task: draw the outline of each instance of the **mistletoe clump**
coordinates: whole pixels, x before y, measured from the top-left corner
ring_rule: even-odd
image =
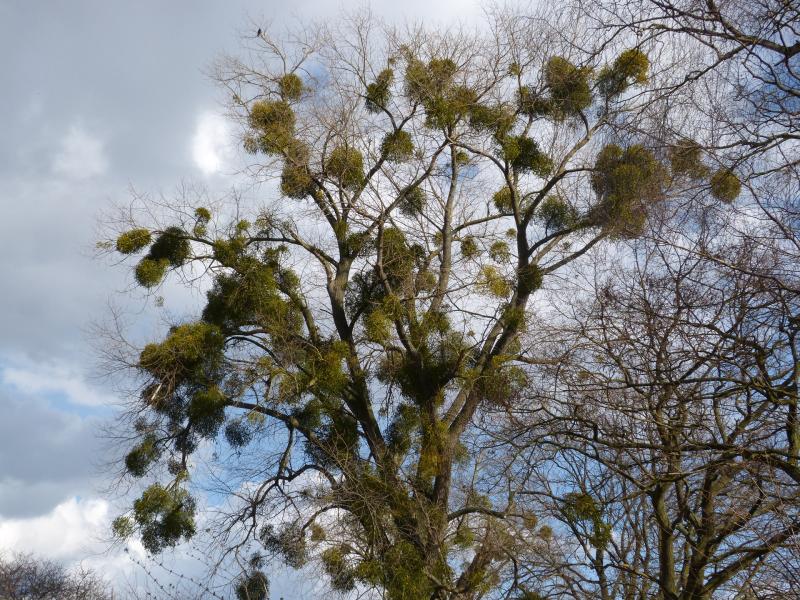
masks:
[[[454,61],[448,58],[440,59],[435,58],[430,60],[427,65],[418,59],[411,57],[408,62],[405,74],[406,89],[407,93],[413,100],[423,103],[431,98],[444,89],[452,85],[454,77],[458,70],[457,66]]]
[[[205,389],[200,389],[194,393],[187,407],[187,415],[191,427],[198,435],[208,438],[215,435],[225,418],[225,407],[227,403],[227,398],[217,386],[213,385]]]
[[[420,424],[419,408],[411,403],[404,402],[398,406],[387,430],[387,442],[389,447],[396,456],[400,457],[404,457],[411,447],[413,440],[413,436],[418,429]]]
[[[213,287],[207,294],[207,303],[203,313],[204,320],[217,326],[223,331],[232,333],[248,326],[257,326],[269,332],[279,341],[299,332],[302,318],[297,308],[284,294],[293,292],[294,273],[280,266],[277,261],[269,261],[266,265],[245,257],[239,260],[239,268],[226,273],[221,273],[215,278]]]
[[[194,518],[196,507],[194,499],[189,495],[187,491],[177,486],[164,487],[159,484],[153,484],[144,491],[141,497],[134,502],[133,508],[134,518],[139,527],[142,543],[149,552],[157,553],[166,547],[173,546],[181,540],[191,538],[195,532]]]
[[[299,140],[292,139],[285,149],[285,160],[281,175],[280,189],[285,196],[295,199],[302,199],[314,195],[316,188],[315,182],[309,165],[310,153],[308,146]]]
[[[296,165],[287,162],[284,167],[281,173],[280,188],[282,194],[290,198],[297,199],[303,199],[313,195],[315,188],[313,176],[306,165]]]
[[[512,165],[517,171],[524,172],[530,172],[543,178],[552,171],[553,165],[552,159],[545,153],[541,151],[538,144],[534,139],[524,136],[508,136],[503,139],[501,146],[502,157]]]
[[[531,86],[524,85],[519,88],[517,100],[520,111],[527,116],[534,117],[542,117],[552,114],[554,106],[552,100],[536,92]]]
[[[191,250],[189,241],[184,231],[177,227],[169,227],[157,237],[155,241],[151,246],[147,257],[154,260],[166,259],[171,266],[177,267],[182,265],[186,262],[190,255]]]
[[[149,434],[135,447],[125,456],[125,463],[127,471],[135,477],[140,477],[144,476],[149,466],[158,458],[159,454],[156,444],[156,438],[153,434]]]
[[[403,232],[397,228],[391,227],[384,230],[380,240],[383,259],[383,268],[387,278],[392,286],[400,286],[408,281],[415,263],[416,255],[415,249],[409,245]]]
[[[364,331],[366,339],[374,343],[385,345],[390,339],[392,322],[386,313],[380,308],[375,308],[368,313],[364,320]]]
[[[302,79],[297,75],[292,72],[281,77],[278,82],[279,92],[283,100],[288,101],[296,101],[300,99],[304,90]]]
[[[408,600],[429,597],[434,589],[428,578],[419,576],[420,569],[424,567],[425,561],[419,550],[407,542],[400,541],[389,546],[378,556],[365,558],[357,555],[347,545],[340,545],[326,550],[321,557],[324,570],[330,578],[332,585],[337,591],[344,592],[353,590],[358,582],[370,586],[382,586],[387,600]],[[437,565],[436,570],[437,575],[442,576],[450,572],[447,566]]]
[[[477,93],[469,87],[455,83],[455,78],[458,68],[454,61],[448,58],[441,59],[435,58],[425,64],[417,58],[410,58],[405,73],[407,95],[414,101],[422,104],[426,112],[426,126],[433,129],[446,129],[452,127],[461,120],[468,117],[477,101]]]
[[[170,262],[167,259],[155,260],[148,258],[143,258],[137,265],[134,272],[135,279],[142,287],[149,288],[157,286],[163,279]]]
[[[607,66],[602,69],[598,77],[598,86],[601,93],[608,98],[620,95],[631,86],[644,84],[648,80],[649,59],[644,53],[637,49],[630,49],[621,53],[611,66]]]
[[[213,384],[221,365],[225,337],[217,326],[201,321],[173,327],[164,341],[160,343],[152,343],[145,346],[139,357],[139,368],[153,379],[160,390],[155,398],[160,399],[174,392],[181,386],[188,386],[196,389],[208,386]],[[176,398],[180,405],[183,398]],[[155,406],[154,408],[164,409],[167,407]]]
[[[177,227],[169,227],[159,235],[150,247],[148,254],[139,262],[135,269],[135,278],[140,285],[146,288],[152,288],[159,284],[170,266],[177,267],[182,265],[189,259],[191,252],[190,244],[185,232]],[[138,234],[139,238],[133,241],[141,243],[145,236]],[[122,246],[131,241],[126,240]]]
[[[567,494],[564,498],[561,510],[564,517],[571,524],[589,528],[588,538],[593,547],[601,549],[606,547],[611,538],[611,526],[603,521],[602,509],[591,495],[586,493],[575,492]]]
[[[543,224],[549,230],[559,230],[573,227],[577,224],[578,218],[576,210],[563,198],[556,194],[549,194],[542,202],[539,206],[536,213],[537,220]]]
[[[408,216],[416,216],[422,214],[427,204],[427,198],[425,192],[418,186],[417,186],[403,192],[401,200],[400,207],[401,212]]]
[[[224,435],[227,442],[234,448],[240,449],[249,444],[253,436],[253,431],[243,419],[236,419],[228,422],[224,431]]]
[[[250,126],[254,133],[254,142],[251,142],[249,148],[246,141],[246,149],[252,150],[253,145],[266,154],[280,154],[290,145],[293,139],[296,120],[295,114],[288,102],[284,100],[274,101],[261,100],[254,103],[250,110],[249,121]]]
[[[365,104],[368,111],[375,113],[379,112],[386,107],[390,99],[390,89],[394,78],[394,74],[392,70],[387,68],[380,72],[373,83],[368,84],[366,90]]]
[[[347,146],[338,146],[331,151],[325,164],[325,170],[328,175],[337,181],[344,188],[357,188],[363,183],[364,175],[363,156],[358,150]]]
[[[411,158],[414,151],[414,145],[410,135],[406,131],[399,130],[386,134],[381,145],[381,152],[389,162],[402,162]]]
[[[518,273],[520,291],[524,294],[530,294],[541,288],[543,282],[544,274],[541,268],[536,263],[530,263],[519,268]]]
[[[739,195],[741,191],[741,182],[737,176],[731,171],[722,167],[711,177],[710,182],[711,192],[714,197],[723,202],[730,203],[734,201]]]
[[[492,368],[476,380],[474,391],[487,401],[496,405],[502,405],[516,398],[529,382],[525,370],[518,366],[505,364],[503,357],[496,357],[493,362]]]
[[[344,545],[329,548],[323,552],[320,556],[323,568],[330,579],[332,588],[339,592],[348,592],[354,589],[356,584],[355,570],[348,560],[347,554],[350,548]]]
[[[152,239],[150,231],[144,228],[136,228],[123,233],[116,239],[116,250],[123,254],[131,254],[137,252],[146,247],[150,244]]]
[[[474,237],[469,235],[463,237],[460,242],[460,250],[462,255],[465,259],[470,260],[476,258],[478,254],[479,250],[478,245]]]
[[[547,62],[544,69],[544,78],[546,85],[550,92],[549,114],[558,120],[579,113],[591,105],[592,99],[589,81],[591,70],[585,67],[578,67],[563,57],[553,56]]]
[[[640,145],[633,145],[624,149],[615,144],[609,144],[599,151],[592,176],[592,186],[601,201],[593,208],[592,217],[596,223],[604,227],[614,235],[625,237],[634,237],[639,235],[646,222],[647,210],[650,205],[661,200],[666,182],[665,169],[650,151]]]
[[[236,585],[235,590],[237,600],[268,600],[269,596],[269,579],[261,570],[253,570],[242,577]]]
[[[503,241],[496,241],[491,244],[489,251],[489,254],[492,260],[499,263],[508,261],[511,256],[509,247],[507,243]]]
[[[454,127],[457,123],[471,114],[477,99],[477,93],[468,87],[459,85],[451,85],[443,90],[438,94],[429,99],[425,104],[426,110],[426,125],[433,129],[445,129]]]
[[[703,149],[696,141],[686,139],[669,148],[669,158],[673,174],[679,176],[685,176],[691,179],[700,179],[706,177],[709,170],[702,160]]]
[[[507,280],[499,273],[495,267],[487,265],[481,267],[478,285],[482,292],[497,298],[506,298],[511,292],[511,286]]]
[[[515,118],[513,113],[506,105],[493,105],[475,104],[470,108],[469,115],[469,122],[470,126],[479,131],[488,131],[492,133],[499,139],[505,137],[513,127]]]
[[[513,207],[513,197],[512,190],[506,186],[501,189],[492,196],[493,204],[498,211],[502,213],[508,213],[512,211]]]

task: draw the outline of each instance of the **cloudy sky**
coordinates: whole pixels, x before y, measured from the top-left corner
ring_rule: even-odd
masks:
[[[182,182],[196,182],[214,190],[226,190],[236,183],[230,174],[236,169],[237,152],[230,147],[230,128],[220,113],[220,93],[203,72],[222,51],[234,52],[257,25],[335,16],[341,9],[367,5],[386,20],[424,19],[429,23],[476,18],[481,8],[470,1],[384,0],[357,4],[322,1],[188,0],[117,2],[102,0],[0,0],[0,69],[3,91],[0,97],[0,283],[0,549],[31,551],[70,563],[105,549],[99,539],[114,515],[113,497],[105,492],[110,474],[102,469],[107,444],[98,433],[113,415],[117,389],[98,376],[98,358],[91,342],[92,323],[108,319],[110,302],[146,321],[153,314],[139,296],[122,293],[128,286],[129,272],[92,257],[100,215],[112,205],[128,201],[132,188],[144,193],[169,195]],[[126,557],[114,553],[95,559],[114,573],[131,567]],[[176,294],[165,299],[175,311],[188,310],[193,298]]]

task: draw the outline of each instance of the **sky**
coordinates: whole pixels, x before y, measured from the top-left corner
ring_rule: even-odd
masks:
[[[130,200],[132,192],[171,195],[181,183],[199,184],[218,194],[240,183],[234,175],[239,154],[232,146],[232,127],[222,115],[222,92],[206,77],[207,68],[222,52],[235,52],[256,27],[335,17],[340,11],[366,7],[388,21],[424,19],[428,25],[477,20],[482,10],[476,1],[449,0],[432,3],[425,0],[353,2],[250,0],[187,0],[119,2],[104,0],[0,0],[0,70],[3,90],[0,105],[0,333],[0,551],[28,551],[69,564],[84,560],[113,578],[125,578],[134,566],[127,555],[103,541],[120,499],[108,491],[112,475],[106,465],[110,448],[102,433],[115,414],[120,399],[118,383],[102,377],[93,325],[108,319],[113,305],[157,331],[158,315],[140,294],[130,292],[130,271],[97,258],[94,247],[103,213]],[[169,308],[178,312],[196,309],[197,297],[170,287],[163,293]],[[275,594],[290,587],[291,574],[284,574]]]

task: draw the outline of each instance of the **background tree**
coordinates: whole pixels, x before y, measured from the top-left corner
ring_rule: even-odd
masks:
[[[747,197],[718,211],[711,210],[706,217],[727,222],[724,244],[734,236],[738,244],[763,245],[763,251],[783,253],[783,263],[770,272],[771,284],[798,291],[796,263],[799,257],[797,188],[798,182],[797,120],[800,96],[800,54],[799,15],[796,3],[769,0],[747,1],[731,0],[715,1],[651,0],[624,2],[599,0],[579,3],[594,25],[595,35],[614,40],[620,38],[655,45],[678,60],[663,82],[663,96],[669,99],[670,113],[656,112],[647,120],[629,121],[624,126],[633,135],[645,136],[654,145],[672,149],[673,160],[680,162],[691,179],[707,170],[713,171],[712,188],[724,200],[728,192],[743,191]],[[704,258],[738,269],[733,263],[726,263],[724,247],[698,247],[690,229],[682,228],[680,232],[673,231],[661,241],[673,245],[687,232],[689,239],[680,240],[681,246],[701,252]],[[705,193],[705,186],[685,190],[697,196]],[[700,170],[690,167],[700,159],[703,165]]]
[[[795,3],[778,0],[706,0],[698,2],[687,0],[653,0],[631,1],[601,0],[583,3],[599,28],[614,36],[634,35],[644,43],[657,40],[685,59],[684,67],[674,73],[671,93],[678,102],[690,100],[704,131],[714,135],[705,141],[719,153],[736,153],[739,161],[760,157],[762,170],[797,166],[796,146],[800,85],[798,70],[800,63],[800,13]]]
[[[666,151],[617,134],[620,125],[658,110],[660,68],[653,70],[646,46],[606,45],[580,50],[575,42],[587,31],[577,14],[563,12],[529,19],[506,11],[490,17],[485,34],[390,29],[364,14],[330,27],[307,27],[280,41],[263,34],[245,59],[222,60],[215,75],[230,94],[232,112],[244,126],[243,147],[255,157],[250,172],[256,182],[278,182],[281,195],[260,204],[241,201],[232,208],[191,201],[129,213],[118,222],[123,230],[111,245],[122,254],[140,254],[133,276],[144,289],[156,289],[169,272],[213,280],[200,319],[175,323],[162,342],[147,344],[132,363],[142,376],[141,396],[130,409],[136,443],[124,460],[133,477],[160,476],[114,525],[120,537],[138,532],[149,551],[157,552],[195,534],[195,503],[188,489],[195,451],[209,440],[230,458],[218,485],[232,500],[219,529],[221,546],[238,555],[280,555],[292,567],[318,558],[336,590],[375,586],[389,598],[473,598],[529,592],[519,586],[519,557],[542,538],[534,512],[517,503],[518,483],[484,462],[485,432],[476,424],[500,407],[518,403],[532,357],[519,341],[528,328],[530,299],[560,270],[605,239],[635,238],[684,174]],[[695,172],[692,185],[719,188],[710,172]],[[246,591],[263,577],[255,567],[236,589]]]
[[[74,572],[69,572],[56,563],[36,558],[30,555],[17,554],[9,557],[0,555],[0,598],[7,600],[110,600],[113,595],[107,584],[92,571],[81,569]]]
[[[635,271],[619,267],[608,287],[603,264],[586,286],[592,308],[568,316],[574,332],[561,320],[544,324],[544,334],[530,342],[540,349],[551,343],[552,362],[521,424],[512,408],[512,427],[499,438],[513,441],[519,453],[509,454],[529,483],[525,493],[556,533],[548,549],[528,562],[530,587],[569,597],[637,598],[796,597],[796,479],[792,465],[796,435],[797,363],[796,341],[798,252],[796,119],[797,111],[797,6],[781,2],[581,2],[596,27],[595,35],[616,43],[635,39],[637,44],[653,44],[679,60],[662,81],[664,104],[656,103],[636,119],[617,122],[620,136],[642,137],[668,153],[674,182],[659,227],[648,229],[649,245],[640,249]]]
[[[511,465],[528,484],[517,502],[548,518],[560,551],[530,561],[527,580],[560,596],[580,598],[724,598],[796,597],[797,580],[789,565],[796,565],[800,512],[797,461],[797,296],[770,285],[762,275],[776,265],[776,256],[744,247],[727,257],[742,268],[732,270],[691,253],[657,244],[639,242],[634,265],[620,267],[599,280],[597,293],[586,307],[540,332],[540,350],[550,343],[550,353],[559,360],[542,372],[536,398],[549,397],[549,402],[532,402],[509,411],[511,429],[501,434],[522,450]]]

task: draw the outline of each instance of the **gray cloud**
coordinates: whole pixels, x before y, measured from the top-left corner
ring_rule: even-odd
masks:
[[[0,394],[0,468],[0,516],[7,518],[31,516],[45,512],[66,498],[77,495],[86,495],[94,492],[96,468],[101,443],[95,434],[99,423],[97,418],[87,417],[54,408],[41,400],[25,396],[13,396],[4,390]]]

